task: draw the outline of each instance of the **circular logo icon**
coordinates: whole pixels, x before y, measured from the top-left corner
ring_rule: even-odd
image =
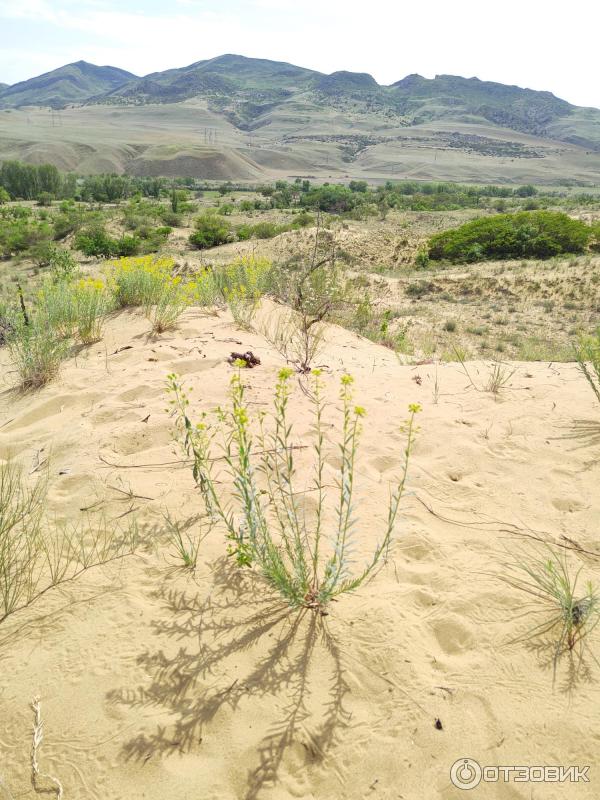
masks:
[[[469,758],[458,759],[452,766],[450,773],[452,784],[459,789],[468,790],[472,789],[478,786],[482,778],[482,769],[478,762]]]

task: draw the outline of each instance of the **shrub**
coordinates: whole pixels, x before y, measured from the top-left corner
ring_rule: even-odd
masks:
[[[293,219],[292,227],[296,228],[300,228],[312,226],[315,224],[315,217],[311,214],[306,211],[301,211],[295,215]]]
[[[37,204],[43,207],[47,207],[51,206],[55,198],[51,193],[47,192],[41,192],[37,198]]]
[[[419,299],[424,296],[434,291],[435,291],[435,284],[430,281],[420,280],[410,284],[406,287],[405,292],[406,296]]]
[[[180,227],[182,223],[182,218],[180,213],[174,212],[172,210],[165,207],[162,208],[160,215],[161,220],[164,226],[168,226],[169,228]]]
[[[565,253],[579,253],[584,251],[591,234],[590,228],[584,223],[571,218],[562,212],[536,211],[511,214],[500,214],[471,221],[457,228],[434,235],[429,242],[429,258],[436,260],[447,260],[453,262],[470,262],[489,259],[530,258],[547,258]]]
[[[6,345],[13,334],[18,323],[16,308],[10,304],[3,301],[0,297],[0,347]]]
[[[75,328],[78,339],[84,344],[90,344],[100,340],[102,335],[102,330],[105,318],[110,308],[110,299],[105,286],[101,280],[90,278],[80,280],[71,287],[72,298],[75,310]]]
[[[414,264],[417,269],[423,269],[428,267],[430,260],[428,251],[425,249],[420,249],[417,253],[415,257]]]
[[[56,375],[62,361],[68,353],[68,342],[41,317],[27,324],[20,322],[10,336],[8,343],[10,358],[19,377],[19,382],[22,389],[26,390],[39,388],[44,385]]]
[[[243,240],[247,240],[251,238],[264,239],[272,238],[285,231],[290,229],[286,226],[281,226],[272,222],[264,221],[253,225],[246,224],[238,227],[237,232],[238,239]]]
[[[63,339],[68,339],[74,335],[77,325],[77,312],[72,289],[72,284],[67,281],[58,281],[46,280],[38,293],[34,319],[40,319],[54,334]]]
[[[313,360],[319,349],[323,334],[322,324],[347,305],[350,289],[344,270],[336,261],[334,241],[329,234],[323,235],[318,226],[315,236],[315,244],[310,259],[296,259],[273,271],[271,282],[273,295],[291,308],[292,314],[278,326],[272,341],[300,373],[308,373],[313,365]]]
[[[191,244],[200,249],[204,249],[214,247],[227,242],[231,240],[231,230],[228,221],[216,214],[208,212],[196,219],[195,224],[196,231],[188,238]]]
[[[172,277],[168,274],[163,280],[156,294],[146,306],[146,314],[152,325],[152,333],[160,334],[175,327],[180,316],[193,300],[195,287],[184,284],[179,276]]]
[[[276,386],[270,431],[261,415],[258,427],[256,452],[243,381],[239,373],[231,379],[231,409],[220,411],[222,451],[227,471],[234,487],[233,503],[228,502],[215,475],[212,442],[216,434],[206,422],[194,426],[188,415],[188,400],[174,375],[169,376],[169,391],[173,394],[172,409],[187,452],[194,460],[193,473],[201,491],[207,512],[225,528],[230,552],[239,566],[255,566],[264,580],[291,608],[306,608],[326,615],[328,603],[339,595],[356,589],[373,576],[387,558],[407,474],[408,462],[415,435],[414,416],[419,409],[416,405],[410,407],[403,470],[392,491],[380,540],[363,568],[353,574],[352,568],[356,523],[353,501],[356,457],[364,409],[352,405],[351,376],[342,377],[342,432],[339,450],[339,494],[333,531],[326,528],[326,464],[324,404],[320,374],[314,373],[312,391],[315,438],[315,485],[316,509],[313,513],[301,505],[295,484],[297,479],[291,428],[287,415],[292,370],[282,369]]]
[[[71,280],[78,273],[78,265],[69,250],[53,246],[49,259],[49,265],[53,281]]]
[[[164,285],[170,277],[174,263],[171,258],[159,258],[152,256],[143,256],[134,258],[123,258],[111,264],[107,272],[107,285],[117,307],[131,307],[142,306],[147,307],[153,305],[159,297]]]
[[[131,236],[123,235],[119,240],[113,240],[113,254],[124,257],[136,255],[140,249],[140,239],[135,236]]]
[[[353,192],[347,187],[337,184],[333,185],[327,184],[322,186],[311,189],[302,195],[300,202],[302,206],[328,212],[337,214],[350,211],[355,208],[360,199],[360,193]]]
[[[29,218],[28,208],[22,215],[16,208],[12,208],[13,215],[0,218],[0,256],[7,257],[25,252],[52,239],[52,229],[48,223],[34,221]]]
[[[272,264],[267,259],[244,255],[225,267],[214,271],[214,280],[236,323],[241,329],[251,330],[251,324],[259,305],[260,300],[270,286]]]
[[[591,225],[591,236],[590,249],[595,252],[600,252],[600,222],[596,222]]]
[[[222,298],[212,268],[208,267],[193,276],[190,283],[193,288],[193,294],[194,302],[203,307],[216,305]]]
[[[36,266],[41,268],[49,267],[54,250],[54,245],[50,240],[46,240],[32,246],[29,252],[29,256]]]
[[[111,257],[118,254],[116,241],[107,235],[103,225],[99,224],[85,229],[76,235],[74,242],[74,247],[85,255],[92,257]]]
[[[272,263],[267,259],[251,255],[247,255],[238,258],[228,265],[213,270],[213,279],[222,297],[225,301],[228,295],[241,291],[247,298],[260,299],[268,290],[271,284]]]
[[[263,221],[265,222],[260,222],[253,226],[253,237],[259,239],[267,239],[275,237],[284,230],[286,230],[286,226],[280,226],[271,222]]]

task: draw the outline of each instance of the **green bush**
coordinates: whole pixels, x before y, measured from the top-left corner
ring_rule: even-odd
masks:
[[[129,236],[125,235],[118,239],[115,239],[109,236],[102,225],[98,224],[83,230],[75,237],[74,246],[87,256],[94,257],[103,257],[108,258],[116,256],[130,256],[135,255],[139,252],[141,244],[140,239],[136,236]]]
[[[600,252],[600,222],[596,222],[591,225],[591,234],[590,249],[596,252]]]
[[[45,222],[39,222],[32,220],[27,216],[15,215],[0,219],[0,257],[8,257],[22,253],[51,240],[52,236],[52,228]]]
[[[191,244],[200,249],[204,249],[214,247],[227,242],[231,240],[231,230],[228,221],[216,214],[208,212],[196,218],[195,225],[196,231],[188,238]]]
[[[8,342],[9,352],[13,368],[17,373],[21,388],[26,390],[39,388],[48,382],[58,371],[61,363],[66,356],[69,348],[67,340],[41,315],[27,325],[21,320],[9,337]]]
[[[94,257],[110,257],[116,255],[116,247],[115,240],[108,236],[102,225],[90,227],[81,231],[75,238],[74,243],[75,248],[81,251],[84,255]]]
[[[457,228],[434,235],[429,242],[428,254],[430,259],[454,262],[471,262],[489,259],[531,258],[547,258],[566,253],[580,253],[585,250],[591,235],[591,229],[583,222],[573,219],[561,212],[535,211],[485,217],[471,221]]]
[[[55,282],[64,281],[69,281],[74,278],[78,271],[78,266],[70,251],[53,245],[50,253],[48,266],[50,267],[52,278]]]
[[[252,238],[261,239],[270,239],[289,229],[287,226],[281,226],[272,222],[264,221],[253,225],[245,224],[238,227],[237,234],[239,240],[247,240]]]
[[[300,228],[307,227],[315,225],[315,217],[311,214],[306,211],[301,211],[295,215],[292,225],[293,228]]]
[[[40,206],[47,207],[51,206],[55,198],[50,192],[41,192],[37,198],[37,204]]]
[[[338,184],[334,185],[326,184],[310,190],[303,195],[300,201],[302,206],[332,213],[341,213],[351,211],[357,204],[357,193],[352,191],[346,187]]]

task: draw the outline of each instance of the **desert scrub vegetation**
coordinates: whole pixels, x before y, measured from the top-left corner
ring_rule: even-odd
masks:
[[[61,363],[69,354],[73,341],[86,345],[97,341],[101,338],[104,321],[113,304],[103,280],[80,276],[73,268],[71,262],[60,254],[56,268],[44,279],[31,307],[27,307],[21,294],[20,309],[11,306],[4,312],[7,325],[3,336],[4,342],[8,347],[13,369],[17,374],[21,388],[27,390],[41,387],[57,374]]]
[[[273,270],[270,293],[276,301],[287,306],[287,310],[275,319],[275,325],[265,325],[262,332],[286,359],[299,373],[309,374],[322,345],[325,321],[334,321],[343,324],[342,313],[351,305],[352,287],[347,277],[346,271],[336,258],[335,241],[329,232],[323,234],[319,220],[310,257],[297,256]]]
[[[246,330],[252,329],[252,321],[258,309],[261,298],[271,289],[273,265],[269,260],[250,255],[237,258],[231,264],[213,270],[213,278],[216,289],[229,309],[237,326]]]
[[[151,323],[151,331],[158,334],[174,328],[183,311],[196,300],[197,284],[194,280],[185,280],[179,275],[173,275],[175,264],[171,257],[142,256],[140,257],[120,259],[109,266],[107,274],[107,283],[117,308],[142,307]]]
[[[511,586],[528,595],[532,600],[532,615],[543,616],[541,623],[531,628],[515,641],[545,640],[552,653],[553,674],[555,679],[559,660],[563,655],[578,652],[580,665],[585,656],[588,639],[600,622],[600,599],[596,587],[589,581],[580,589],[581,566],[574,570],[568,560],[566,552],[547,545],[532,553],[524,553],[517,559],[506,564],[503,580]]]
[[[180,276],[173,276],[167,275],[161,284],[157,293],[145,307],[145,313],[151,324],[151,332],[156,335],[175,328],[180,317],[184,310],[191,305],[195,298],[195,289],[193,284],[184,282]]]
[[[58,372],[62,362],[69,352],[69,345],[67,340],[56,330],[50,327],[40,314],[27,322],[18,317],[7,338],[7,342],[11,364],[17,374],[19,387],[25,391],[40,388],[50,381]]]
[[[112,307],[111,299],[102,280],[89,277],[80,277],[45,281],[38,295],[36,306],[36,314],[41,316],[51,330],[63,339],[73,338],[84,344],[92,344],[100,339],[105,318]]]
[[[493,360],[489,366],[487,375],[483,377],[481,381],[476,380],[472,375],[467,366],[464,352],[456,347],[453,350],[454,358],[458,361],[468,381],[471,388],[478,392],[483,392],[490,393],[497,397],[501,391],[507,388],[511,379],[516,374],[516,369],[509,364],[498,360]]]
[[[214,424],[205,416],[198,425],[189,418],[189,400],[176,375],[168,377],[171,412],[187,453],[193,460],[193,473],[209,517],[224,526],[230,554],[239,566],[255,567],[268,584],[290,607],[310,609],[325,615],[329,602],[343,593],[355,590],[371,578],[387,558],[406,481],[410,454],[416,433],[415,416],[421,407],[411,404],[405,426],[406,444],[399,477],[391,490],[386,519],[378,542],[363,567],[354,571],[357,520],[354,506],[355,464],[365,409],[353,403],[351,375],[341,379],[342,428],[339,446],[340,464],[336,480],[337,498],[332,518],[328,514],[328,481],[326,477],[325,410],[321,372],[315,369],[312,374],[311,401],[313,405],[314,441],[313,491],[317,501],[314,513],[302,505],[298,490],[292,426],[287,418],[293,370],[285,368],[280,371],[274,392],[273,410],[270,415],[261,414],[252,422],[240,370],[231,379],[230,408],[217,410]],[[227,499],[215,466],[222,462],[233,489],[233,499]]]
[[[384,309],[376,306],[368,295],[356,304],[354,315],[343,323],[347,327],[372,341],[398,353],[409,353],[413,352],[413,346],[408,340],[408,325],[399,325],[396,321],[399,314],[391,309]]]
[[[135,524],[126,529],[121,529],[105,522],[95,527],[86,519],[78,523],[62,525],[49,520],[45,512],[47,489],[47,472],[30,485],[22,467],[17,462],[10,460],[0,464],[0,623],[10,615],[30,605],[52,588],[76,578],[88,569],[135,553],[139,541]]]
[[[459,227],[435,235],[430,238],[428,248],[429,259],[453,262],[474,262],[488,259],[547,258],[568,253],[583,253],[591,237],[591,228],[581,221],[573,219],[561,212],[533,211],[484,217],[470,221]]]
[[[189,240],[190,244],[199,249],[205,249],[214,247],[227,242],[231,240],[233,236],[230,223],[222,216],[210,210],[197,217],[194,223],[195,232],[190,235]]]
[[[575,350],[575,354],[578,366],[580,370],[588,382],[598,401],[600,402],[600,327],[594,335],[586,336],[581,336]]]
[[[202,529],[198,532],[190,533],[190,523],[182,523],[174,520],[169,516],[165,514],[165,520],[167,531],[168,542],[172,549],[170,553],[171,557],[175,559],[174,564],[192,571],[196,569],[201,543],[210,531],[210,526],[205,533]]]
[[[170,278],[174,264],[172,258],[162,257],[144,256],[140,257],[123,258],[111,263],[106,271],[108,288],[118,308],[135,307],[145,307],[152,305],[162,290],[164,284]]]
[[[0,211],[0,257],[7,258],[16,255],[23,255],[28,251],[49,243],[53,238],[53,230],[50,223],[35,215],[31,209],[23,206],[1,206]]]

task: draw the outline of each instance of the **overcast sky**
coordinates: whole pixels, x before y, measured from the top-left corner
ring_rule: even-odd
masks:
[[[415,0],[411,4],[397,0],[199,0],[0,0],[0,82],[15,83],[78,59],[117,66],[141,75],[228,53],[286,61],[326,72],[342,69],[371,73],[378,82],[388,84],[416,71],[427,77],[447,73],[548,90],[576,104],[600,106],[597,53],[600,4],[595,0],[501,0],[497,3],[484,0]]]

